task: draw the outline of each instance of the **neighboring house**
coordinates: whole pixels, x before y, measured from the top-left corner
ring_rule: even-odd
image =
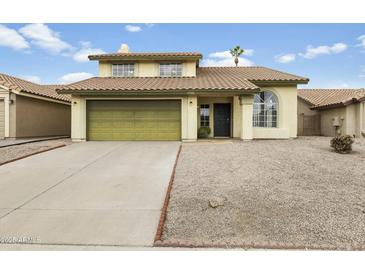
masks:
[[[66,95],[61,95],[56,93],[55,88],[61,86],[51,85],[41,85],[37,84],[4,74],[0,74],[0,139],[9,138],[23,138],[34,137],[57,136],[70,136],[71,111],[70,102],[70,97]]]
[[[298,120],[300,120],[302,116],[316,116],[320,121],[320,135],[327,136],[344,135],[348,134],[357,137],[365,137],[365,89],[300,89],[298,92]],[[298,128],[298,132],[300,132],[301,128]],[[300,134],[304,136],[309,134]],[[301,126],[299,122],[297,126]]]
[[[199,61],[203,56],[197,52],[131,53],[125,44],[117,53],[109,54],[91,55],[88,59],[99,61],[99,76],[61,87],[56,90],[60,94],[70,94],[72,98],[72,140],[196,140],[198,128],[204,125],[211,128],[211,137],[229,137],[247,140],[262,138],[293,138],[297,136],[297,84],[304,84],[308,82],[306,78],[262,67],[199,67]]]

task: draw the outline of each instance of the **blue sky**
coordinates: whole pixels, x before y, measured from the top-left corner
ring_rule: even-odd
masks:
[[[200,51],[205,58],[200,65],[234,65],[226,51],[238,44],[247,51],[240,61],[240,65],[254,65],[265,66],[311,78],[309,87],[323,88],[328,87],[365,87],[365,24],[136,24],[132,24],[0,24],[0,72],[44,83],[67,83],[97,74],[97,61],[87,61],[86,57],[89,53],[116,52],[121,43],[127,43],[132,51]]]

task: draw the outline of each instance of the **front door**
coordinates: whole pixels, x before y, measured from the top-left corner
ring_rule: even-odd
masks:
[[[230,137],[231,121],[231,104],[227,103],[216,103],[218,104],[214,104],[214,136],[217,137]]]

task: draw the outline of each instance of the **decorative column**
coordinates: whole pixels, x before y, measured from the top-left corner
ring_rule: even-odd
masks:
[[[73,141],[85,141],[86,139],[86,101],[84,98],[76,96],[72,96],[71,105],[71,137]]]
[[[241,116],[242,114],[241,121],[242,121],[241,126],[241,139],[244,140],[252,140],[253,138],[253,127],[252,123],[253,111],[253,107],[254,95],[247,95],[249,94],[241,95],[240,99],[241,107]]]

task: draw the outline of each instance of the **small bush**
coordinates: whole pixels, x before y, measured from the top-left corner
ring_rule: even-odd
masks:
[[[354,142],[353,138],[349,135],[344,135],[346,136],[337,136],[331,139],[330,144],[333,149],[334,147],[335,152],[344,154],[345,153],[350,153],[352,150],[352,143]]]
[[[211,129],[208,127],[200,127],[198,130],[198,137],[201,138],[208,138],[209,134],[211,133]]]

